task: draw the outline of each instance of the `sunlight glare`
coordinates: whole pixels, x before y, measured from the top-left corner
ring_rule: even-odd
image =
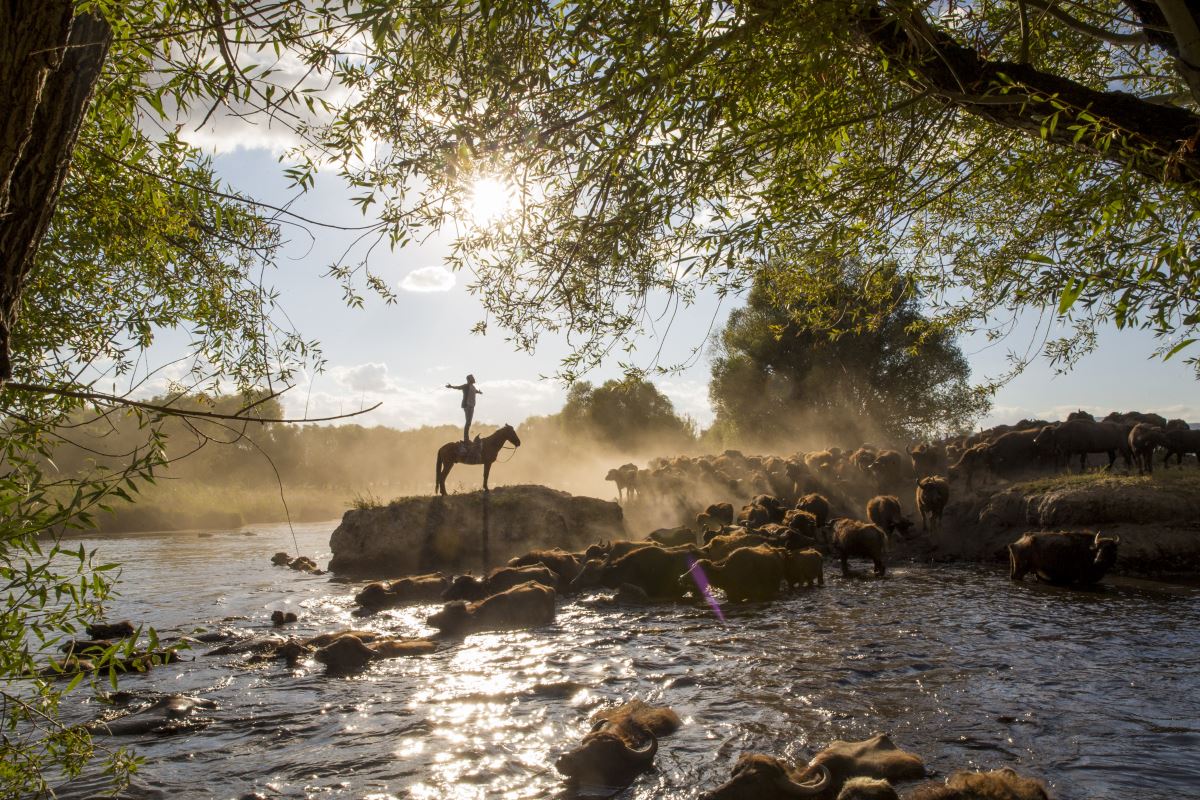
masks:
[[[508,182],[491,177],[477,179],[470,190],[468,209],[472,220],[477,227],[486,227],[496,222],[508,213],[514,204],[513,187]]]

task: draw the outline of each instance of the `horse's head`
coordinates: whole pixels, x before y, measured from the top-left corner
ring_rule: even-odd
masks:
[[[510,442],[517,447],[521,446],[521,442],[515,430],[511,425],[506,423],[502,429],[505,441]]]

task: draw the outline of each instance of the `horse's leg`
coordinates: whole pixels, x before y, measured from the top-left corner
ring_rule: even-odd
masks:
[[[440,492],[444,497],[447,493],[446,486],[446,480],[452,468],[454,462],[448,462],[445,463],[439,479]]]
[[[443,463],[441,453],[439,452],[436,459],[435,476],[435,494],[440,493],[442,486],[442,475],[441,475]]]
[[[483,465],[483,491],[490,494],[490,490],[488,486],[488,479],[492,462],[486,460]]]

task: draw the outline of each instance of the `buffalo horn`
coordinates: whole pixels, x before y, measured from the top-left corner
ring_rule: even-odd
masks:
[[[831,781],[831,776],[828,769],[823,765],[816,766],[818,777],[815,781],[802,783],[796,782],[786,777],[781,778],[778,784],[778,788],[787,795],[794,797],[815,797],[825,792],[828,788]]]
[[[649,733],[649,743],[640,748],[636,748],[632,747],[622,739],[623,745],[628,755],[640,764],[648,766],[653,760],[658,748],[657,738],[653,733]]]
[[[1093,544],[1098,547],[1101,542],[1101,535],[1098,531],[1095,536]]]

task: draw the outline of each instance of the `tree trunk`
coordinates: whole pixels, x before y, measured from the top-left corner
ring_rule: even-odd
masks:
[[[4,116],[0,120],[0,388],[12,377],[9,338],[18,314],[22,289],[33,266],[37,249],[50,223],[60,189],[69,168],[81,123],[111,43],[112,32],[106,21],[93,15],[73,16],[73,0],[7,0],[0,4],[0,94]]]

